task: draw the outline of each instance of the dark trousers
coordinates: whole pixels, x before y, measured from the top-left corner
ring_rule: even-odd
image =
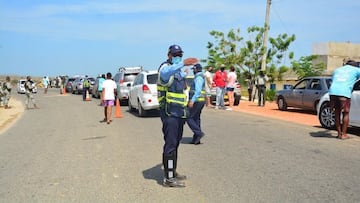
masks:
[[[265,106],[266,96],[266,86],[264,85],[259,85],[258,88],[258,106],[262,106],[261,105]]]
[[[192,108],[190,108],[190,113],[187,119],[187,123],[190,128],[193,132],[195,136],[198,136],[203,134],[202,130],[201,129],[201,114],[203,107],[204,109],[205,102],[195,102]]]
[[[90,90],[89,89],[88,87],[84,87],[83,90],[82,94],[83,96],[83,100],[87,99],[86,98],[86,92]]]
[[[179,145],[183,135],[183,128],[185,123],[185,119],[181,118],[174,117],[168,116],[161,116],[161,118],[163,123],[162,132],[163,130],[164,139],[165,143],[163,147],[163,154],[166,155],[171,155],[172,153],[177,151]]]
[[[252,100],[251,96],[252,98],[252,88],[248,88],[248,91],[249,99],[247,100],[251,101]]]

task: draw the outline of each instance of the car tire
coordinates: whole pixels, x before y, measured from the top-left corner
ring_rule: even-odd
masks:
[[[238,106],[240,102],[241,96],[239,95],[235,95],[234,100],[234,104],[232,105],[237,106]]]
[[[277,102],[278,106],[278,109],[283,111],[287,110],[287,105],[284,98],[282,97],[280,97]]]
[[[136,109],[132,107],[130,100],[130,97],[128,103],[128,108],[129,112],[132,112]]]
[[[328,102],[321,104],[319,115],[318,113],[318,118],[320,123],[323,128],[330,129],[335,129],[335,114],[330,108],[330,106]]]
[[[146,114],[146,112],[141,105],[140,101],[138,99],[138,114],[140,117],[144,117]]]

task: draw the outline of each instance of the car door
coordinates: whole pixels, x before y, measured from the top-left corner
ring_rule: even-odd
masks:
[[[287,97],[287,102],[289,105],[290,106],[298,107],[302,106],[303,101],[302,100],[304,93],[307,87],[310,80],[311,79],[304,79],[302,80],[296,84],[292,90]]]
[[[129,98],[132,106],[137,107],[137,87],[139,83],[139,81],[141,74],[140,74],[134,79],[133,83],[130,88],[129,93]]]
[[[314,106],[316,101],[320,99],[322,92],[322,91],[324,88],[320,78],[313,78],[313,79],[309,81],[309,83],[303,92],[302,101],[302,107],[305,108],[310,109],[314,109],[314,111],[316,107]]]
[[[356,126],[360,127],[360,80],[358,81],[357,81],[355,85],[352,93],[350,110],[349,117],[350,115],[349,121],[350,119],[350,125]]]

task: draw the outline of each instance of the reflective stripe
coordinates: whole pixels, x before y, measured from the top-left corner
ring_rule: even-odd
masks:
[[[187,104],[186,99],[186,95],[183,93],[177,93],[171,92],[167,92],[166,95],[166,102],[169,103],[174,103],[179,104],[185,107]]]
[[[206,93],[206,91],[205,90],[201,90],[201,94],[200,95],[196,100],[197,102],[201,102],[205,101]],[[194,94],[196,92],[194,90],[190,90],[189,94],[190,96],[191,99]]]

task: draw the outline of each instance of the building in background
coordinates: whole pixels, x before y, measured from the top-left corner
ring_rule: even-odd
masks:
[[[313,54],[318,56],[313,62],[313,64],[324,63],[326,68],[325,73],[323,74],[330,75],[331,75],[334,70],[335,69],[341,66],[342,66],[344,58],[349,57],[354,60],[356,61],[360,61],[360,44],[356,44],[348,42],[343,43],[333,42],[328,42],[326,43],[317,43],[313,44],[313,51],[312,49]]]

